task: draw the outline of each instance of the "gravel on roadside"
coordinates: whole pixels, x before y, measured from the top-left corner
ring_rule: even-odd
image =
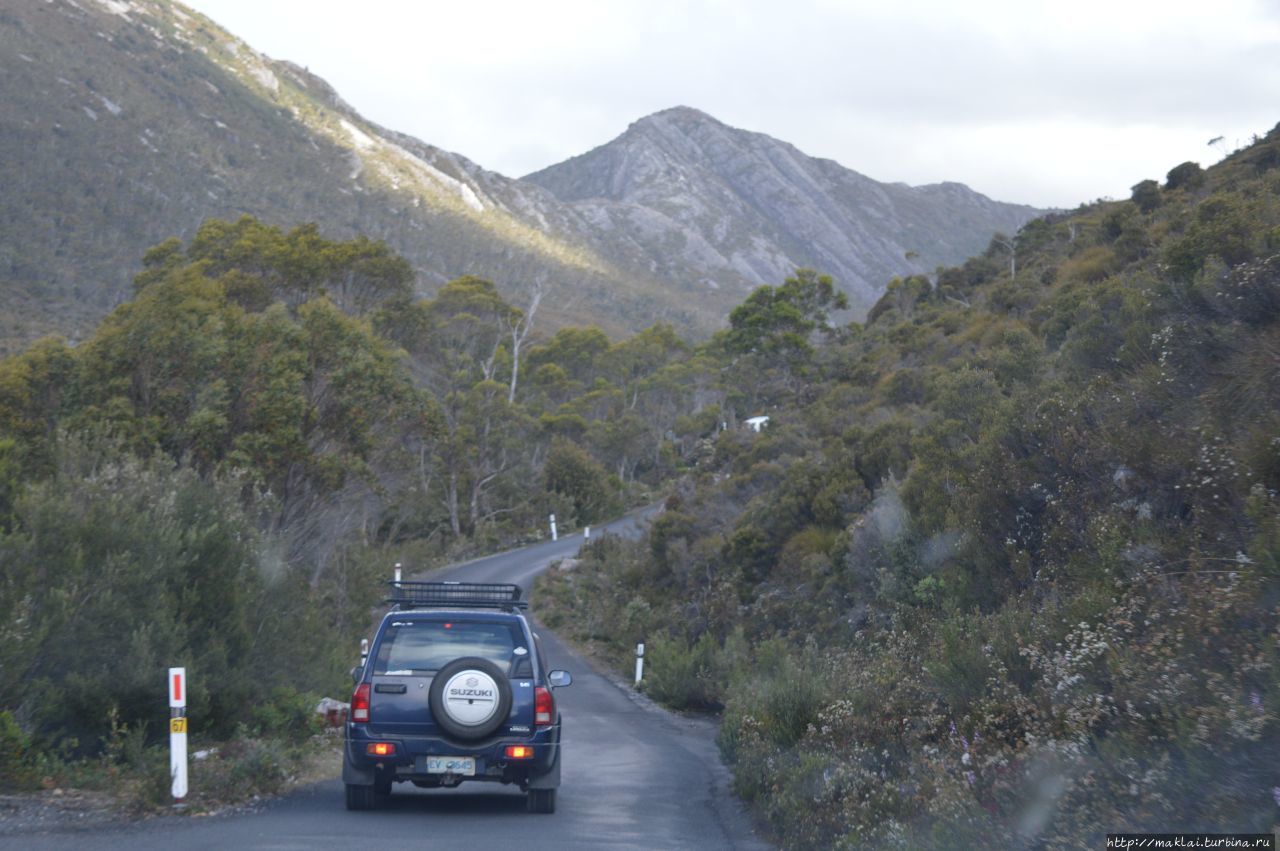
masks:
[[[20,795],[0,795],[0,837],[52,831],[81,830],[88,831],[129,820],[115,797],[105,792],[77,790],[55,789]]]

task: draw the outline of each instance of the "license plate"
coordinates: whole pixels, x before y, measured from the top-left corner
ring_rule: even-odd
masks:
[[[426,756],[426,771],[430,774],[453,774],[465,776],[475,776],[475,761],[474,757]]]

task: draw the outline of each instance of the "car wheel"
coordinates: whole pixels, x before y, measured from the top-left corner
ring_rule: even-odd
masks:
[[[442,729],[452,737],[465,740],[480,739],[492,734],[506,721],[510,712],[512,697],[509,680],[494,662],[478,657],[463,657],[444,665],[434,677],[429,692],[429,705],[433,716]]]
[[[549,789],[529,789],[527,797],[527,807],[529,812],[533,813],[550,814],[555,812],[557,791],[554,787]]]
[[[365,811],[374,809],[376,805],[375,785],[345,784],[345,793],[346,809],[353,811]]]

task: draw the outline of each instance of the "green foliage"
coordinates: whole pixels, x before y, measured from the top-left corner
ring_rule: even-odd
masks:
[[[1197,207],[1195,217],[1182,238],[1175,241],[1166,249],[1165,258],[1173,274],[1183,281],[1190,281],[1202,270],[1208,257],[1216,257],[1229,265],[1237,265],[1254,257],[1256,219],[1245,202],[1235,195],[1217,194],[1207,199]]]
[[[666,699],[687,703],[702,684],[720,681],[721,747],[734,766],[734,784],[790,847],[1074,847],[1097,844],[1101,830],[1272,829],[1279,686],[1275,646],[1280,588],[1279,444],[1280,282],[1271,239],[1280,217],[1269,139],[1206,171],[1188,163],[1171,170],[1167,188],[1144,180],[1131,201],[1101,202],[1040,220],[957,268],[938,270],[935,288],[896,280],[860,331],[812,338],[801,359],[761,357],[774,295],[753,297],[737,325],[707,348],[729,375],[754,377],[725,395],[722,410],[766,402],[772,418],[765,434],[716,433],[689,481],[652,527],[646,552],[628,557],[625,578],[603,559],[585,558],[565,581],[595,594],[576,598],[598,625],[617,622],[624,607],[648,625],[667,625],[675,683],[662,683]]]
[[[259,558],[263,543],[241,503],[240,483],[203,481],[189,469],[174,470],[167,461],[110,460],[111,446],[99,450],[67,443],[55,478],[26,490],[16,502],[14,530],[0,538],[0,550],[8,567],[3,600],[6,610],[26,613],[8,632],[4,676],[7,707],[43,736],[92,742],[106,734],[110,719],[132,726],[151,716],[164,694],[163,669],[185,664],[193,675],[190,702],[193,721],[208,730],[225,730],[253,700],[258,680],[274,670],[276,656],[291,655],[288,613],[268,618]],[[293,676],[315,676],[317,669],[293,663]]]
[[[725,674],[720,668],[719,647],[711,634],[704,634],[690,646],[682,639],[661,633],[646,643],[644,691],[675,709],[713,709],[718,707],[724,686]]]
[[[894,278],[888,284],[885,293],[870,310],[867,316],[867,323],[873,323],[893,310],[899,320],[912,318],[917,303],[932,296],[933,290],[928,279],[922,276],[913,276],[906,278]]]
[[[552,442],[544,467],[545,485],[548,492],[567,498],[571,513],[562,516],[562,522],[569,526],[589,525],[610,517],[617,509],[616,491],[603,467],[584,450],[567,440],[559,439]]]
[[[18,725],[10,711],[0,711],[0,791],[8,792],[23,791],[33,787],[35,783],[35,762],[30,739]]]
[[[835,290],[832,278],[809,269],[800,269],[780,287],[763,286],[756,289],[743,304],[729,313],[730,330],[726,343],[731,351],[775,355],[802,355],[810,350],[810,336],[815,332],[829,332],[828,311],[832,309],[848,309],[847,297]]]
[[[1162,198],[1158,181],[1147,179],[1133,185],[1131,199],[1143,214],[1150,213],[1162,203]]]
[[[288,756],[280,744],[273,740],[240,736],[228,743],[209,759],[197,764],[190,780],[194,789],[197,783],[201,793],[212,800],[234,802],[247,800],[256,796],[265,796],[280,793],[287,780]]]
[[[1198,163],[1187,161],[1176,166],[1167,173],[1165,189],[1170,190],[1182,189],[1195,190],[1204,185],[1205,179],[1205,172]]]

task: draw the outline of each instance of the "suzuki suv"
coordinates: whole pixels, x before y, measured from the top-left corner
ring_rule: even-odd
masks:
[[[453,787],[467,780],[518,784],[526,793],[530,812],[553,813],[560,779],[561,722],[552,689],[571,684],[569,672],[549,670],[538,639],[521,612],[528,607],[518,586],[480,583],[393,582],[392,610],[383,618],[367,654],[353,674],[356,683],[346,727],[343,773],[347,810],[372,810],[396,783],[409,782],[424,788]]]

